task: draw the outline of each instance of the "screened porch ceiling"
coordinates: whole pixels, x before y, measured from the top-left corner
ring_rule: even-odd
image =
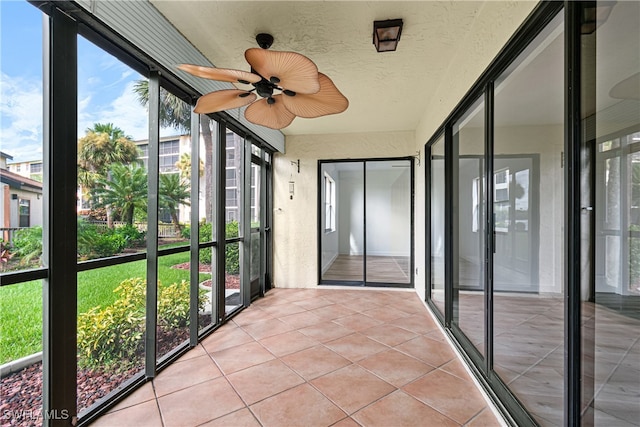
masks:
[[[243,56],[246,49],[256,47],[255,35],[261,32],[271,33],[276,38],[271,49],[297,52],[307,56],[315,62],[321,72],[327,74],[350,101],[349,109],[342,114],[313,119],[298,118],[282,132],[286,135],[394,131],[415,131],[423,117],[431,111],[439,111],[444,117],[475,81],[477,75],[466,76],[469,82],[454,95],[454,104],[448,104],[444,113],[440,110],[442,90],[454,85],[451,79],[472,61],[483,71],[507,41],[496,28],[509,26],[511,34],[532,10],[536,2],[454,1],[279,1],[183,1],[149,0],[157,9],[217,67],[250,70]],[[377,53],[372,43],[373,20],[402,18],[405,26],[396,52]]]

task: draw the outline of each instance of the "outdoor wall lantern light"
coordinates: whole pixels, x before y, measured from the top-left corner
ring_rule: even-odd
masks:
[[[373,43],[377,51],[378,52],[382,52],[395,51],[401,35],[403,24],[402,19],[388,19],[390,20],[374,21],[373,26]]]

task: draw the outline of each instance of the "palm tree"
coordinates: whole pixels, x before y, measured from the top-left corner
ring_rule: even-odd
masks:
[[[95,123],[92,128],[87,128],[85,136],[78,140],[78,183],[86,191],[90,192],[95,189],[99,180],[108,178],[109,166],[116,163],[128,164],[136,161],[138,156],[138,149],[131,137],[127,136],[122,129],[116,127],[111,123]],[[108,207],[107,212],[107,220],[109,227],[112,227],[112,212]]]
[[[129,225],[133,225],[135,209],[146,210],[147,196],[147,174],[143,166],[136,164],[130,164],[126,165],[119,163],[113,163],[109,169],[110,179],[102,178],[97,181],[98,186],[95,191],[99,199],[99,204],[108,208],[121,211],[123,220]]]
[[[178,209],[179,205],[189,205],[190,191],[188,183],[178,174],[174,173],[170,174],[161,174],[159,178],[159,205],[169,210],[173,222],[178,232],[183,231],[178,219]]]
[[[79,169],[78,178],[81,184],[88,188],[93,188],[97,178],[106,176],[108,171],[109,166],[113,163],[122,163],[127,164],[136,161],[138,157],[138,149],[131,137],[125,135],[124,131],[110,123],[95,123],[93,128],[87,128],[85,136],[79,139],[78,144],[78,165]]]
[[[181,178],[188,180],[190,180],[191,174],[191,157],[190,153],[183,153],[180,157],[179,161],[175,165],[179,170]],[[202,176],[204,172],[204,164],[200,158],[199,163],[199,176]]]
[[[160,108],[159,115],[160,125],[164,127],[173,127],[185,132],[190,130],[190,116],[191,112],[189,104],[183,101],[176,96],[161,88],[160,95]],[[205,115],[200,115],[200,126],[205,148],[205,159],[204,163],[205,175],[205,217],[207,222],[212,222],[212,208],[211,199],[213,188],[213,167],[212,163],[213,155],[213,141],[211,129],[211,119]],[[148,108],[149,96],[149,91],[148,80],[139,80],[135,82],[134,90],[140,103],[144,106]]]

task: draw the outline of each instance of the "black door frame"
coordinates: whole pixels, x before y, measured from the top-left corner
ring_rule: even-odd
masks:
[[[332,285],[378,287],[414,288],[415,252],[415,241],[414,230],[415,215],[414,211],[415,199],[415,165],[413,156],[405,157],[373,158],[343,159],[318,160],[317,175],[318,188],[317,195],[317,215],[318,221],[317,225],[318,239],[317,245],[318,261],[317,279],[319,285]],[[366,229],[367,224],[366,201],[366,168],[367,162],[382,162],[385,161],[408,161],[410,168],[410,248],[409,271],[409,283],[371,282],[367,281],[367,252]],[[331,280],[326,280],[322,279],[322,235],[324,228],[322,221],[322,211],[324,202],[322,198],[323,191],[322,186],[324,181],[322,175],[322,165],[329,163],[362,163],[363,167],[364,205],[363,219],[364,233],[363,277],[363,281]]]

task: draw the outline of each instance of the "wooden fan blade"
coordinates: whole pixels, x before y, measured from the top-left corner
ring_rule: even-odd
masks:
[[[202,96],[198,99],[194,112],[201,114],[205,114],[241,107],[254,101],[257,97],[255,93],[245,91],[237,89],[231,89],[227,90],[222,90],[209,93]]]
[[[256,83],[260,81],[261,77],[255,74],[239,70],[207,67],[190,64],[180,64],[178,68],[195,76],[213,80],[234,83]]]
[[[248,121],[263,126],[274,129],[281,129],[289,125],[295,117],[295,115],[286,109],[282,101],[283,95],[276,95],[272,97],[276,101],[272,104],[268,104],[267,99],[265,98],[259,100],[250,105],[245,111],[245,116]]]
[[[297,116],[305,118],[312,118],[341,113],[348,108],[349,102],[345,96],[339,91],[329,77],[319,72],[320,91],[310,95],[297,93],[293,96],[283,95],[283,101],[285,106],[289,111]]]
[[[288,52],[272,51],[259,48],[250,48],[245,53],[245,57],[247,61],[255,71],[267,80],[269,80],[281,87],[298,93],[311,94],[318,92],[320,89],[317,66],[308,58],[300,54],[293,52]]]

